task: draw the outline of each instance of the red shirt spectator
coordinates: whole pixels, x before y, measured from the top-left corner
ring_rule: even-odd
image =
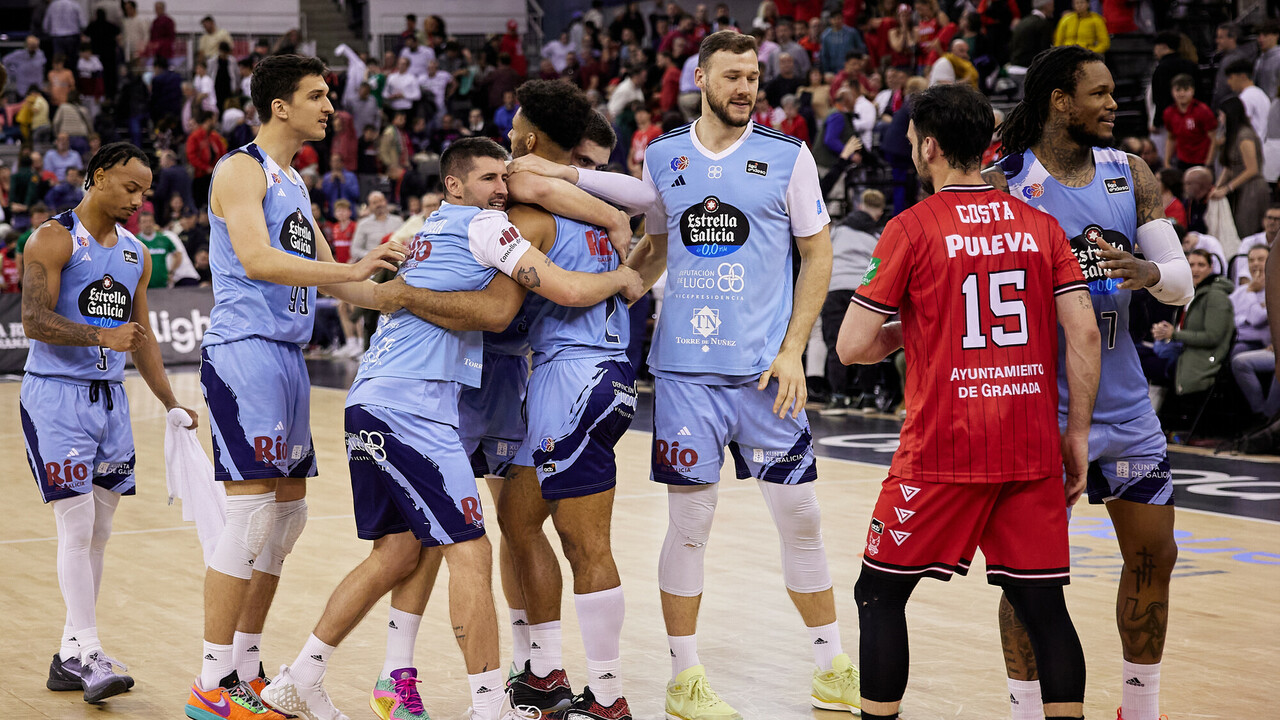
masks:
[[[149,36],[148,52],[153,56],[169,59],[173,57],[174,47],[176,36],[176,27],[173,19],[165,13],[165,3],[157,2],[155,6],[157,14],[150,27]]]
[[[6,252],[0,258],[0,293],[17,293],[21,292],[20,285],[19,270],[16,259],[13,254]]]
[[[647,107],[641,106],[635,109],[636,130],[632,135],[628,157],[628,168],[632,175],[639,177],[644,162],[645,152],[650,142],[662,134],[662,130],[659,124],[650,122],[651,114]]]
[[[774,0],[779,16],[791,17],[797,22],[807,22],[811,18],[821,16],[823,5],[822,0]]]
[[[800,139],[806,143],[810,143],[810,135],[806,120],[802,115],[796,114],[792,117],[786,117],[780,124],[778,129],[786,135]]]
[[[927,67],[931,67],[947,49],[954,38],[958,29],[955,23],[949,22],[944,25],[941,21],[944,16],[936,15],[934,17],[921,21],[917,27],[919,43],[924,59],[920,64]]]
[[[1187,218],[1186,211],[1181,201],[1176,197],[1171,197],[1170,201],[1164,208],[1165,215],[1183,228],[1187,228]]]
[[[292,163],[293,168],[300,171],[304,170],[309,167],[318,166],[319,160],[318,154],[314,147],[309,143],[304,143],[295,156]]]
[[[1217,118],[1207,105],[1193,97],[1183,112],[1176,103],[1166,108],[1163,117],[1165,126],[1170,136],[1175,141],[1176,159],[1186,167],[1205,163],[1211,145],[1212,133],[1217,127]]]
[[[500,38],[500,51],[508,54],[511,59],[511,66],[522,79],[527,73],[527,61],[524,55],[519,36],[517,32],[518,24],[516,20],[512,19],[507,22],[507,33]]]
[[[331,242],[335,262],[346,264],[350,259],[350,250],[356,227],[356,222],[350,219],[348,214],[348,218],[345,223],[341,222],[333,222],[327,223],[325,229]]]
[[[1134,5],[1128,0],[1102,0],[1102,14],[1108,31],[1111,35],[1131,33],[1135,33],[1139,31],[1135,18]]]
[[[186,143],[187,157],[192,169],[192,179],[210,176],[217,162],[227,151],[226,141],[212,127],[213,121],[211,116],[209,121],[198,126],[188,138]]]
[[[660,56],[664,59],[660,60],[666,66],[661,79],[660,110],[665,113],[676,108],[678,99],[682,69],[666,56]]]

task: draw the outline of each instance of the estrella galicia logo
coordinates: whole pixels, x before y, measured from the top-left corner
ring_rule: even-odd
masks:
[[[279,237],[280,244],[286,252],[310,259],[315,259],[317,250],[313,227],[300,208],[285,219],[281,226]]]
[[[1124,280],[1108,278],[1099,264],[1102,260],[1099,255],[1099,241],[1104,240],[1109,244],[1119,250],[1132,253],[1133,246],[1129,239],[1120,232],[1104,229],[1095,223],[1084,227],[1083,232],[1070,240],[1071,248],[1079,263],[1083,274],[1092,294],[1107,295],[1115,293]]]
[[[1130,188],[1126,178],[1122,177],[1110,178],[1104,180],[1104,185],[1108,194],[1117,194],[1129,192]]]
[[[716,196],[707,196],[701,203],[691,206],[682,214],[680,223],[682,240],[688,250],[698,256],[708,258],[721,257],[737,251],[746,241],[750,232],[749,222],[745,214],[737,208],[721,201]]]
[[[129,321],[131,316],[132,298],[127,288],[109,275],[104,275],[101,280],[90,284],[83,289],[78,300],[78,308],[88,324],[104,328],[114,328]]]

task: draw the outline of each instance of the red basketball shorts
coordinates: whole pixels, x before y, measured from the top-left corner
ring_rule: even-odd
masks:
[[[1035,481],[981,484],[945,484],[907,480],[891,475],[884,482],[870,523],[863,561],[866,567],[904,578],[931,577],[949,581],[953,574],[967,574],[976,549],[980,547],[986,560],[988,582],[997,585],[1066,585],[1069,581],[1069,551],[1063,481],[1058,477]]]

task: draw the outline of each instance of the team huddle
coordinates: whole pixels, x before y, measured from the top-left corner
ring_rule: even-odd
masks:
[[[648,361],[655,378],[651,480],[667,485],[669,522],[657,567],[672,668],[663,711],[669,720],[742,720],[712,688],[696,640],[706,554],[727,447],[739,479],[755,478],[778,531],[785,585],[807,628],[814,659],[809,704],[874,719],[897,718],[909,671],[905,606],[919,578],[964,574],[981,547],[990,582],[1003,588],[1000,617],[1014,718],[1082,718],[1086,663],[1063,597],[1069,574],[1067,511],[1084,492],[1111,512],[1126,563],[1156,566],[1120,587],[1119,627],[1125,648],[1123,718],[1155,720],[1173,548],[1171,481],[1164,446],[1127,331],[1129,294],[1141,288],[1174,305],[1191,296],[1191,278],[1149,169],[1109,145],[1112,81],[1100,57],[1073,46],[1046,51],[1028,71],[1027,98],[1002,129],[1006,155],[994,169],[978,165],[994,128],[991,107],[976,90],[940,85],[912,99],[910,135],[918,174],[932,196],[890,220],[846,315],[837,346],[842,362],[874,363],[905,349],[907,410],[900,446],[871,516],[858,584],[859,664],[844,652],[822,534],[802,356],[827,291],[833,255],[816,164],[805,143],[750,121],[760,75],[754,38],[723,30],[701,42],[697,74],[703,116],[650,142],[640,179],[602,172],[617,137],[579,90],[564,82],[530,81],[519,88],[510,152],[483,138],[457,140],[439,158],[445,201],[408,242],[386,241],[355,264],[335,264],[292,159],[304,142],[322,139],[333,110],[319,60],[273,55],[255,66],[251,92],[263,122],[256,140],[221,159],[208,198],[214,305],[199,372],[213,440],[215,478],[226,491],[226,522],[207,563],[202,661],[184,710],[193,720],[345,719],[322,685],[331,655],[380,598],[391,593],[387,654],[368,701],[380,719],[426,719],[412,649],[440,562],[449,564],[449,613],[467,671],[473,720],[551,717],[573,720],[629,720],[620,647],[625,597],[609,540],[620,442],[638,408],[627,307],[667,274],[664,304]],[[98,702],[134,687],[99,642],[94,607],[113,513],[121,495],[133,493],[133,443],[122,381],[126,351],[166,409],[182,409],[171,391],[145,310],[150,254],[121,224],[137,210],[152,178],[143,151],[122,142],[103,147],[90,162],[84,201],[39,228],[28,245],[23,320],[32,346],[21,391],[22,423],[33,473],[58,522],[58,574],[68,617],[47,685]],[[306,480],[318,473],[310,426],[310,383],[300,347],[311,338],[318,291],[382,314],[346,399],[344,425],[357,531],[373,548],[336,588],[297,658],[270,676],[259,659],[263,628],[285,561],[307,524]],[[542,525],[549,516],[567,556],[588,678],[576,693],[561,660],[562,574]],[[515,656],[501,658],[486,522],[502,528],[497,556]],[[648,234],[632,249],[630,218],[641,214]],[[482,508],[476,479],[485,478],[497,507]],[[81,408],[73,423],[58,409]]]

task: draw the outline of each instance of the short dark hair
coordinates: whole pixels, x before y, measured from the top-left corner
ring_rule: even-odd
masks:
[[[1175,198],[1181,198],[1183,194],[1183,172],[1177,168],[1168,167],[1163,169],[1158,173],[1158,177],[1161,184],[1170,191]]]
[[[1194,89],[1195,85],[1194,77],[1186,73],[1182,73],[1177,75],[1171,80],[1171,88],[1189,88]]]
[[[1213,256],[1209,251],[1201,248],[1195,248],[1185,253],[1188,258],[1192,255],[1196,255],[1201,256],[1212,269],[1213,263]]]
[[[1162,31],[1155,36],[1154,45],[1164,45],[1175,52],[1181,45],[1181,36],[1176,31]]]
[[[932,137],[936,139],[943,155],[951,167],[966,171],[978,168],[984,152],[990,144],[994,126],[994,114],[988,99],[975,89],[963,84],[945,84],[926,89],[914,96],[910,104],[910,115],[919,138]]]
[[[698,67],[706,69],[712,55],[721,51],[726,51],[732,54],[741,54],[749,51],[759,53],[756,39],[751,35],[742,34],[733,30],[721,30],[706,36],[702,41],[699,47],[699,54]]]
[[[1258,25],[1257,34],[1280,35],[1280,21],[1270,19],[1262,22]]]
[[[1229,76],[1239,74],[1243,74],[1252,78],[1254,66],[1252,61],[1245,59],[1241,59],[1232,62],[1227,65],[1224,70],[1224,75]]]
[[[264,58],[255,65],[251,79],[251,98],[259,114],[260,121],[265,125],[271,118],[271,103],[276,99],[290,100],[304,77],[315,75],[323,78],[328,70],[320,59],[294,55],[273,55]]]
[[[521,112],[526,119],[562,150],[572,150],[581,139],[587,127],[589,114],[593,110],[583,91],[565,79],[551,80],[530,80],[517,87],[516,94]]]
[[[200,22],[202,23],[206,21],[213,22],[214,20],[212,16],[211,15],[207,15],[202,18]]]
[[[476,158],[487,157],[506,162],[508,156],[505,149],[489,138],[481,137],[468,137],[457,140],[449,145],[440,157],[440,172],[441,178],[452,176],[461,179],[466,173],[470,171]]]
[[[149,159],[142,149],[128,142],[116,142],[102,146],[93,156],[88,163],[84,187],[86,191],[94,185],[94,176],[98,169],[108,170],[119,165],[125,165],[132,159],[136,159],[148,167],[150,167]]]
[[[617,135],[609,121],[598,111],[593,110],[588,116],[586,128],[583,135],[583,139],[589,140],[612,152],[617,143]]]
[[[1217,30],[1225,30],[1228,36],[1234,39],[1238,39],[1240,35],[1240,30],[1239,26],[1233,23],[1223,23],[1218,26]]]

